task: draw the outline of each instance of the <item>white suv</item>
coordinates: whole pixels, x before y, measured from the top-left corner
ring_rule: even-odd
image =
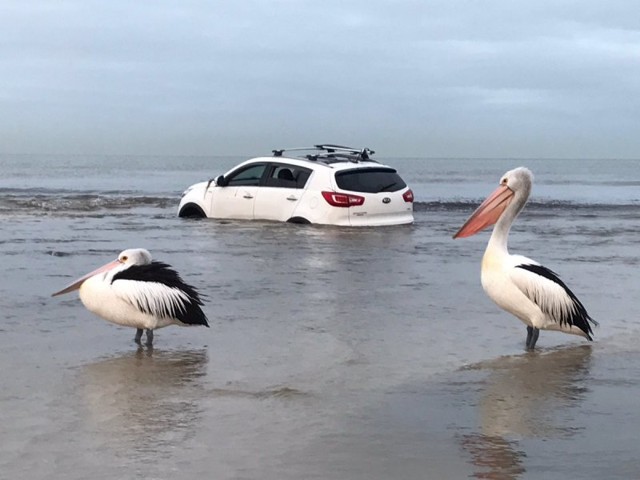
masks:
[[[368,149],[356,149],[334,145],[317,145],[311,148],[273,150],[273,156],[254,158],[241,163],[228,172],[206,182],[194,184],[184,192],[178,210],[179,217],[205,217],[221,219],[249,219],[350,226],[373,226],[407,224],[413,223],[413,193],[394,169],[374,161],[370,157],[374,152]],[[299,156],[287,155],[291,151],[298,152]]]

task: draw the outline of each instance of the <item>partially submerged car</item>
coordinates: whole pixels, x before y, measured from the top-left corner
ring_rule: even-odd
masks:
[[[178,210],[179,217],[204,217],[220,219],[248,219],[347,226],[374,226],[408,224],[413,222],[413,193],[394,168],[378,163],[370,158],[375,152],[367,148],[357,149],[335,145],[323,144],[308,148],[274,150],[271,157],[259,157],[244,161],[226,173],[208,181],[192,185],[183,193]]]

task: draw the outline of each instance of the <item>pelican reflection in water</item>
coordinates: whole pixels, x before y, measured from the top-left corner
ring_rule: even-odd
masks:
[[[208,362],[208,354],[206,349],[179,351],[164,351],[140,348],[135,352],[109,358],[85,366],[77,378],[78,389],[86,406],[87,416],[85,420],[89,431],[98,433],[105,445],[125,451],[147,452],[161,450],[163,445],[174,445],[191,434],[199,419],[200,411],[199,407],[203,394],[203,384]]]
[[[545,353],[532,353],[502,358],[468,367],[474,370],[489,371],[488,377],[483,381],[478,406],[479,426],[478,431],[461,436],[462,448],[471,455],[473,463],[480,471],[475,474],[475,478],[498,478],[515,479],[525,471],[524,460],[526,456],[521,447],[521,440],[571,437],[579,430],[576,426],[577,418],[584,413],[579,408],[587,390],[591,350],[590,344]]]

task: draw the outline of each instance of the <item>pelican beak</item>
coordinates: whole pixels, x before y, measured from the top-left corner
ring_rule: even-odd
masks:
[[[455,239],[469,237],[490,226],[495,224],[508,205],[510,204],[514,196],[514,191],[505,185],[500,185],[497,189],[492,192],[473,213],[453,237]]]
[[[56,296],[68,293],[72,291],[80,288],[84,281],[91,277],[100,273],[105,272],[114,268],[122,264],[119,260],[115,260],[79,278],[73,282],[63,289],[57,292],[52,294],[52,296]]]

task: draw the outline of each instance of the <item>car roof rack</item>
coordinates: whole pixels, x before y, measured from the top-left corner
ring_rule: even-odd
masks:
[[[302,158],[312,161],[319,161],[323,163],[333,163],[343,161],[349,161],[355,163],[366,161],[376,162],[370,158],[376,152],[366,147],[361,149],[333,144],[318,144],[311,147],[300,147],[272,150],[273,157],[281,157],[284,152],[301,151],[318,151],[318,153],[304,155]]]

